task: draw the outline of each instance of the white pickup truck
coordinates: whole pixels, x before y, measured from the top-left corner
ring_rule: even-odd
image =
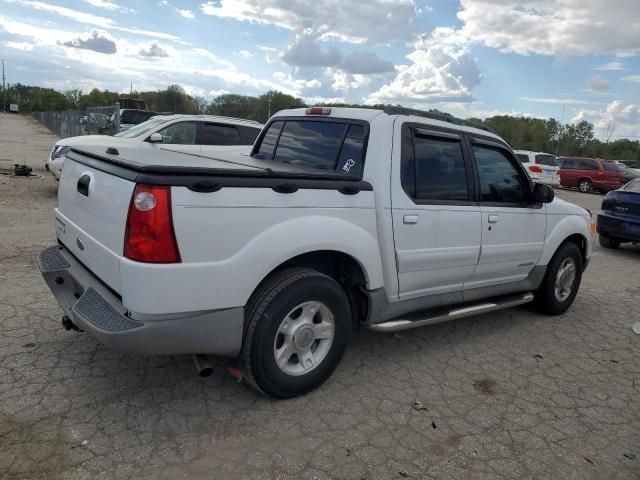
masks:
[[[110,347],[137,354],[192,354],[205,374],[205,354],[231,357],[234,371],[251,388],[277,398],[293,397],[315,389],[333,373],[355,330],[364,326],[383,333],[408,329],[532,302],[541,313],[562,314],[573,302],[592,251],[595,227],[589,211],[555,198],[551,187],[533,183],[509,146],[498,136],[486,130],[429,118],[428,114],[396,108],[380,110],[317,107],[282,111],[272,117],[256,140],[250,157],[215,159],[177,153],[150,156],[136,151],[70,150],[60,184],[56,223],[58,244],[43,251],[38,259],[42,274],[64,310],[64,327],[84,330]]]

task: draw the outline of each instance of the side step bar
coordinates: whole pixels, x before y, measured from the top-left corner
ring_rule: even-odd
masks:
[[[508,298],[503,300],[490,303],[485,303],[452,310],[445,314],[440,314],[425,318],[415,320],[399,319],[369,326],[369,329],[380,332],[394,332],[412,329],[434,324],[481,314],[496,311],[528,303],[533,301],[534,297],[533,293],[526,293],[526,294]]]

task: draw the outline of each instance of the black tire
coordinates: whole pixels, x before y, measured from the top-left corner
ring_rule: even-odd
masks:
[[[558,315],[564,313],[572,304],[576,296],[580,286],[583,268],[583,261],[581,252],[578,246],[573,242],[570,241],[563,244],[554,255],[548,266],[543,282],[535,294],[534,306],[536,310],[547,315]],[[575,278],[570,293],[567,298],[561,301],[557,298],[555,290],[555,284],[559,269],[566,259],[572,259],[576,267]]]
[[[608,236],[604,234],[600,234],[599,237],[599,241],[600,245],[604,248],[613,249],[617,249],[620,247],[621,241],[612,237]]]
[[[589,193],[593,191],[593,186],[592,182],[588,179],[583,178],[578,181],[577,186],[578,190],[582,193]]]
[[[352,334],[352,320],[349,300],[343,288],[332,278],[314,270],[302,268],[292,268],[275,273],[264,281],[253,294],[247,305],[245,321],[245,336],[242,354],[242,378],[244,383],[253,390],[275,398],[290,398],[305,394],[319,386],[328,379],[338,365]],[[295,376],[286,373],[275,363],[274,346],[281,322],[297,306],[308,301],[323,302],[333,315],[334,327],[333,339],[324,358],[309,372]]]

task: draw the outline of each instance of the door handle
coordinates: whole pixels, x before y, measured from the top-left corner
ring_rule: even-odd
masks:
[[[91,181],[91,177],[89,175],[85,174],[79,178],[79,179],[77,183],[77,189],[78,193],[88,197],[89,195],[89,186]]]
[[[499,217],[497,214],[489,214],[488,217],[488,222],[491,223],[498,223]]]
[[[418,222],[418,215],[404,215],[403,219],[403,223],[406,224],[417,224]]]

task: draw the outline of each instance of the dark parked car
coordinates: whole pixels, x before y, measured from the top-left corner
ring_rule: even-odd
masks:
[[[559,173],[562,186],[571,188],[576,187],[580,192],[587,193],[595,189],[604,192],[620,188],[624,183],[622,170],[613,162],[601,159],[597,159],[573,157],[560,157],[561,166]]]
[[[623,180],[625,184],[639,177],[640,177],[640,173],[625,165],[618,164],[623,174]]]
[[[599,234],[599,240],[601,245],[606,248],[618,248],[622,242],[640,242],[640,177],[626,184],[623,188],[608,193],[602,203],[602,210],[597,219],[597,231]]]

